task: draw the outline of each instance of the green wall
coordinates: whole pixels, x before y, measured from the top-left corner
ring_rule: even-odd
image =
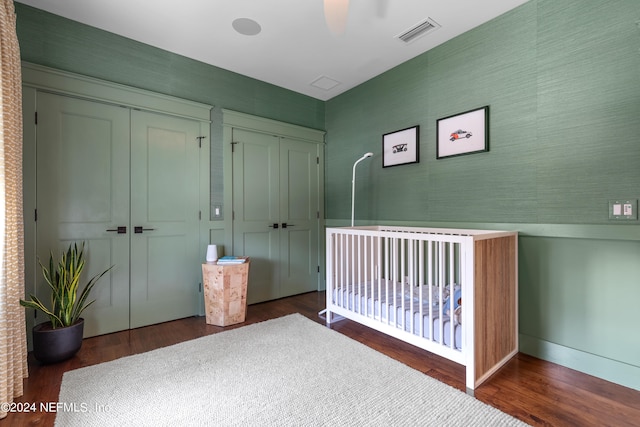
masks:
[[[17,28],[22,60],[113,82],[213,105],[211,133],[212,143],[212,204],[223,205],[222,138],[222,107],[233,110],[317,129],[324,129],[325,106],[324,102],[250,78],[196,61],[57,16],[16,2]]]
[[[640,2],[636,0],[533,0],[325,103],[327,136],[325,185],[327,226],[349,224],[352,163],[367,151],[375,152],[374,157],[357,166],[356,224],[375,223],[512,229],[519,231],[519,288],[520,350],[640,390],[640,336],[636,326],[640,321],[640,229],[638,221],[622,223],[608,220],[608,199],[640,198]],[[483,106],[490,105],[490,152],[436,160],[436,119]],[[420,163],[382,169],[382,134],[420,124]]]
[[[377,153],[368,165],[359,165],[358,216],[363,219],[592,224],[608,224],[608,199],[640,197],[640,119],[640,54],[640,31],[636,22],[640,17],[640,1],[567,0],[530,2],[332,100],[326,105],[327,155],[327,218],[349,218],[351,165],[364,151]],[[436,119],[486,105],[490,106],[490,152],[435,160]],[[420,163],[383,169],[381,165],[381,134],[420,124]]]

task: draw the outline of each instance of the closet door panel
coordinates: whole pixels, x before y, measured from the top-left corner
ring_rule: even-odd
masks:
[[[132,164],[131,189],[131,328],[191,316],[197,312],[201,270],[199,252],[199,151],[198,140],[200,123],[191,120],[138,111],[133,111],[131,131],[131,160]]]
[[[319,223],[318,214],[319,210],[318,177],[318,145],[282,137],[280,145],[280,201],[281,222],[287,224],[287,228],[282,228],[280,245],[281,261],[281,297],[317,290],[318,286],[318,270],[319,262],[318,255]]]
[[[98,282],[91,296],[96,302],[83,313],[85,320],[85,336],[98,335],[129,328],[129,235],[109,231],[121,226],[128,226],[129,216],[129,110],[115,106],[41,92],[38,96],[36,196],[37,215],[37,255],[42,264],[48,264],[50,251],[56,256],[71,243],[85,244],[86,263],[83,282],[112,265],[113,269]],[[36,291],[42,299],[48,300],[48,288],[38,271]]]
[[[279,146],[279,139],[271,135],[255,132],[233,129],[234,148],[233,157],[233,212],[234,216],[233,227],[233,247],[234,255],[242,255],[251,257],[250,277],[247,292],[247,300],[249,304],[279,298],[280,236],[279,171],[280,167]]]

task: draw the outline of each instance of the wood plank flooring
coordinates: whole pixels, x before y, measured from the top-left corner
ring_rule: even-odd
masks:
[[[534,426],[640,426],[640,391],[627,388],[554,364],[522,354],[518,355],[475,391],[476,398]],[[246,323],[223,328],[207,325],[204,317],[193,317],[132,330],[86,339],[79,353],[72,359],[55,365],[43,366],[29,357],[29,378],[25,380],[25,394],[15,402],[57,402],[62,376],[66,371],[100,363],[249,324],[298,312],[319,323],[324,323],[317,313],[325,307],[325,292],[313,292],[275,301],[248,306]],[[464,390],[464,367],[345,319],[333,325],[333,329],[458,389]],[[12,413],[0,422],[0,426],[53,426],[56,413],[37,411],[33,413]]]

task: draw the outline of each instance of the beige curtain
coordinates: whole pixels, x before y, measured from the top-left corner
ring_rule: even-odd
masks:
[[[0,0],[0,226],[4,231],[4,237],[0,244],[0,403],[10,402],[23,393],[23,379],[27,377],[27,352],[25,322],[25,309],[19,305],[19,299],[24,297],[24,267],[22,201],[22,116],[20,55],[16,31],[16,19],[13,0]],[[0,419],[8,415],[0,409]]]

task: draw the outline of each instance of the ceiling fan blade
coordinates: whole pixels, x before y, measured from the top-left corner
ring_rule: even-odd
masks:
[[[326,21],[330,31],[335,35],[340,35],[344,33],[346,28],[347,19],[349,4],[349,0],[324,0],[324,12]]]
[[[376,5],[376,12],[378,17],[381,18],[385,18],[387,13],[389,4],[388,5],[388,0],[377,0]]]

